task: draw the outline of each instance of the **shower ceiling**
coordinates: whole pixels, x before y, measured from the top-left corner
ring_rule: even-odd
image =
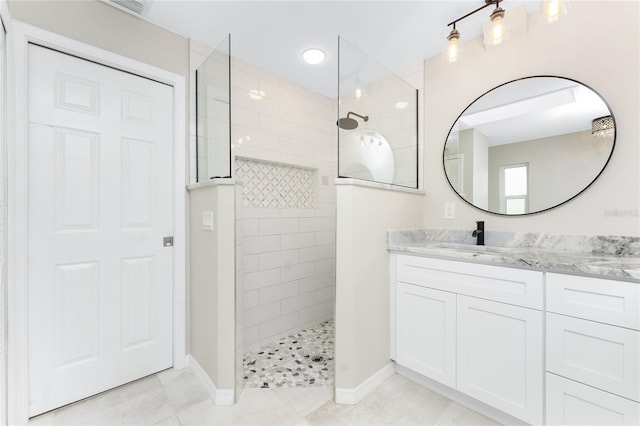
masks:
[[[216,46],[228,33],[232,33],[232,54],[236,57],[325,96],[335,98],[337,93],[337,36],[341,35],[389,69],[398,70],[415,63],[421,59],[441,52],[446,47],[448,30],[446,24],[457,17],[478,7],[484,0],[465,1],[264,1],[232,1],[148,0],[146,19],[209,46]],[[483,21],[488,20],[489,12],[474,15],[459,25],[466,41],[480,35]],[[304,63],[301,57],[302,51],[310,47],[317,47],[328,53],[324,64],[315,66]],[[505,0],[503,6],[508,13],[509,9],[524,3],[530,11],[540,6],[538,1]]]

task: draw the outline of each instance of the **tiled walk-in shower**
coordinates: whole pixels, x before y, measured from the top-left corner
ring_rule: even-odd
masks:
[[[333,319],[313,326],[244,354],[243,362],[245,387],[273,388],[286,387],[302,387],[321,386],[332,387],[334,380],[334,326]]]

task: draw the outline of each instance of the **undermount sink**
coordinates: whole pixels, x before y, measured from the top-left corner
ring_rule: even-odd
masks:
[[[436,247],[441,248],[453,249],[463,251],[475,252],[492,253],[508,253],[513,252],[513,249],[504,247],[491,246],[481,245],[476,245],[460,243],[453,243],[443,242],[435,245]]]

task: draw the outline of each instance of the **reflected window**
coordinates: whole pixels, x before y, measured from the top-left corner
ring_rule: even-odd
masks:
[[[502,209],[505,214],[522,214],[527,213],[528,207],[528,165],[525,164],[503,167],[501,175],[501,185],[503,189],[502,194]]]

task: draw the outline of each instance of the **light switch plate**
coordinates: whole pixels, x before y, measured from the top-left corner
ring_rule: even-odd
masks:
[[[202,214],[202,229],[208,231],[213,231],[214,229],[214,215],[213,211],[203,211]]]

